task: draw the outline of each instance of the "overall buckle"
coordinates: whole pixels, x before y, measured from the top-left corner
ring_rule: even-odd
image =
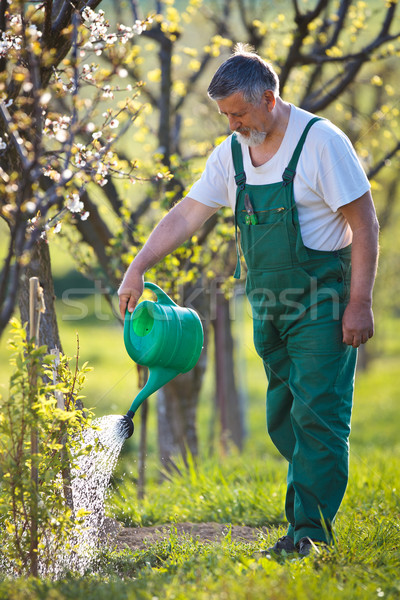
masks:
[[[237,186],[239,189],[243,190],[245,186],[246,180],[246,175],[244,171],[236,175],[235,176],[235,182]]]
[[[282,176],[283,184],[285,186],[292,182],[293,182],[296,172],[296,171],[287,167],[287,169],[286,167]]]

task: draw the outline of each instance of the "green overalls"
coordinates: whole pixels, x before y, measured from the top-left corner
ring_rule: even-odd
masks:
[[[241,244],[247,267],[246,293],[252,308],[255,349],[263,360],[268,380],[267,403],[267,428],[273,442],[289,463],[285,509],[289,524],[288,535],[297,543],[303,537],[330,542],[333,522],[343,497],[348,479],[349,438],[355,366],[357,351],[342,342],[342,315],[349,298],[351,262],[351,246],[337,251],[317,251],[305,247],[302,240],[293,190],[293,182],[299,157],[309,130],[317,117],[307,124],[280,182],[267,185],[247,185],[241,149],[234,134],[232,138],[232,152],[237,186],[235,224],[240,230]],[[235,278],[240,276],[239,252]]]

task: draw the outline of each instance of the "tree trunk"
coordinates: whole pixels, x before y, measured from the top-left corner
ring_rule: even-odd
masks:
[[[157,413],[158,417],[158,434],[159,452],[161,464],[168,470],[175,468],[174,457],[181,456],[187,466],[187,451],[195,458],[198,454],[197,417],[197,408],[199,396],[207,361],[207,328],[205,323],[209,320],[205,318],[208,311],[204,290],[190,305],[199,312],[202,318],[205,336],[204,347],[197,364],[191,371],[178,376],[158,391]]]
[[[54,348],[58,348],[62,352],[54,303],[55,297],[52,275],[50,253],[48,244],[46,240],[39,240],[33,250],[30,262],[25,269],[21,279],[19,295],[19,305],[22,323],[28,323],[28,332],[29,330],[29,278],[38,276],[40,284],[43,289],[45,307],[45,311],[42,315],[40,321],[39,338],[36,342],[40,345],[47,345],[49,351]]]
[[[244,413],[242,398],[236,386],[234,355],[234,342],[231,329],[231,323],[229,311],[229,301],[225,297],[221,290],[218,290],[215,298],[216,310],[215,318],[213,322],[215,357],[215,379],[216,407],[219,415],[221,443],[224,451],[228,450],[230,440],[240,449],[242,451],[245,434]]]
[[[138,500],[143,500],[145,493],[146,455],[147,457],[147,433],[148,411],[148,399],[146,398],[142,404],[140,414],[140,435],[139,444],[138,467],[138,479],[137,490]],[[137,365],[138,379],[139,389],[142,389],[146,384],[148,377],[148,369],[140,365]]]

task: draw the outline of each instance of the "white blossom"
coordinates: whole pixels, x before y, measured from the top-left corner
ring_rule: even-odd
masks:
[[[37,39],[38,39],[42,37],[42,33],[37,27],[35,24],[30,24],[28,28],[26,29],[26,33],[32,37],[30,38]]]
[[[75,165],[81,168],[85,166],[86,166],[86,161],[82,154],[80,153],[79,153],[75,155],[74,160]]]
[[[57,182],[60,180],[61,176],[59,172],[53,169],[49,166],[44,170],[43,174],[47,177],[48,177],[53,181]]]
[[[118,127],[119,123],[118,119],[112,119],[110,122],[109,126],[113,129]]]
[[[32,214],[35,212],[36,208],[36,204],[32,201],[27,201],[24,206],[25,209],[28,213]]]
[[[105,98],[114,98],[114,96],[109,85],[107,85],[103,87],[103,92],[102,97]]]
[[[140,20],[136,20],[134,26],[133,25],[133,30],[135,34],[140,35],[143,31],[145,28],[145,26]]]
[[[67,139],[66,131],[69,127],[71,118],[65,115],[60,115],[57,119],[53,120],[46,118],[44,125],[43,133],[50,138],[55,137],[58,141],[63,142]]]
[[[106,37],[106,43],[109,45],[115,44],[118,38],[117,37],[115,33],[111,33],[113,34],[108,34]]]
[[[97,174],[104,176],[108,174],[108,168],[104,163],[100,162],[98,164],[97,170]]]
[[[65,143],[68,137],[67,132],[64,130],[59,130],[55,135],[56,140],[61,143]]]
[[[50,102],[51,98],[51,96],[50,92],[46,91],[48,92],[43,93],[40,98],[38,102],[42,105],[46,105]]]
[[[66,200],[66,206],[69,211],[73,213],[78,213],[82,211],[84,207],[83,203],[80,199],[79,194],[76,193],[67,195]]]
[[[62,178],[65,180],[69,180],[72,176],[73,174],[71,170],[67,168],[62,173]]]
[[[82,17],[85,21],[92,22],[96,21],[97,17],[96,13],[91,8],[87,7],[85,7],[81,13]]]

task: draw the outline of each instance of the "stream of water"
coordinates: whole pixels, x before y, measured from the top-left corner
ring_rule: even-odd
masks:
[[[72,495],[75,514],[81,509],[87,513],[82,519],[81,524],[76,528],[73,542],[76,550],[67,557],[68,568],[83,573],[87,570],[96,555],[101,537],[104,535],[105,513],[105,501],[111,477],[117,462],[121,449],[126,437],[122,423],[122,417],[118,415],[108,415],[93,421],[92,427],[84,430],[82,447],[93,446],[89,453],[76,458],[76,467],[71,471],[72,483]]]

